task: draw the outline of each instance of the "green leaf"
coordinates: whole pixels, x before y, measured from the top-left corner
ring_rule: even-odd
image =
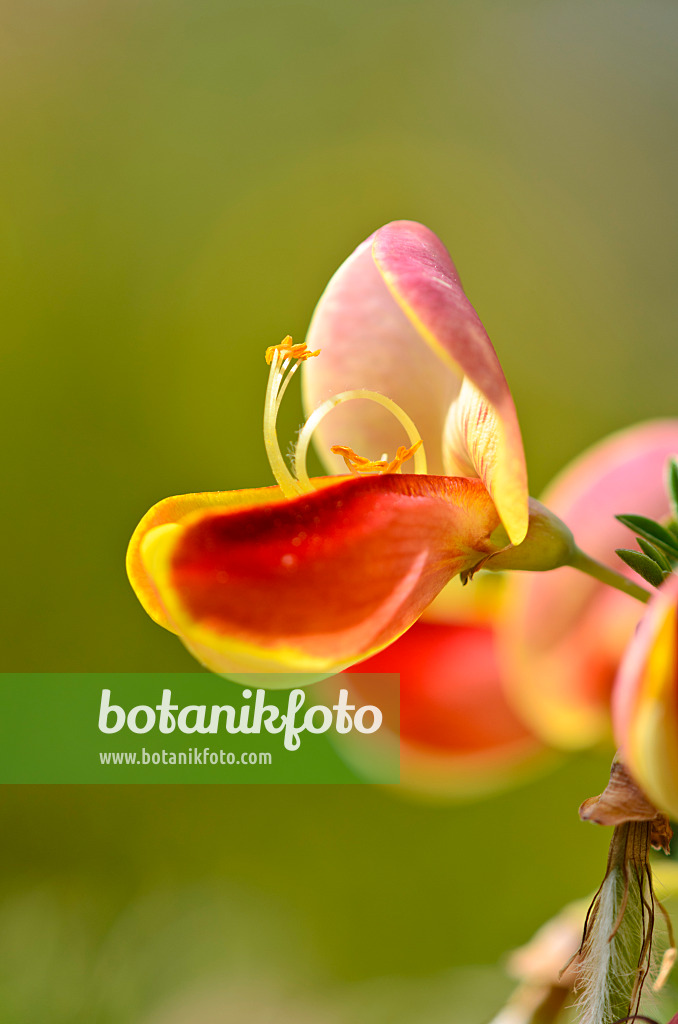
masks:
[[[665,573],[652,558],[640,552],[629,549],[617,549],[616,553],[633,571],[637,573],[652,586],[657,587],[664,581]]]
[[[674,517],[678,518],[678,461],[675,457],[668,460],[667,471],[667,489],[672,507]]]
[[[669,530],[649,518],[638,515],[616,515],[617,520],[644,538],[667,552],[674,558],[678,558],[678,538],[673,536]]]
[[[638,536],[636,539],[640,547],[645,554],[656,562],[660,568],[667,572],[673,571],[673,564],[669,559],[660,549],[650,542]]]

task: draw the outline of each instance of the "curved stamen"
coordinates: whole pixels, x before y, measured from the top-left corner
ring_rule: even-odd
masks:
[[[327,400],[315,409],[304,425],[300,433],[295,452],[294,468],[298,484],[303,492],[309,492],[314,489],[307,472],[306,463],[308,448],[312,434],[324,418],[335,408],[344,402],[357,399],[365,399],[373,401],[390,411],[402,425],[408,436],[410,445],[414,451],[414,473],[427,474],[426,457],[421,439],[412,420],[394,401],[379,393],[367,390],[357,389],[340,393]]]
[[[400,472],[403,464],[414,457],[414,472],[426,474],[427,469],[423,443],[412,420],[395,402],[380,393],[358,389],[341,393],[332,397],[315,409],[301,430],[295,454],[294,473],[289,468],[282,454],[278,440],[276,422],[282,399],[292,377],[302,362],[319,354],[308,350],[305,344],[295,345],[289,335],[279,345],[269,347],[266,351],[266,360],[270,365],[264,408],[264,438],[267,455],[273,474],[285,497],[290,498],[315,490],[306,470],[307,451],[312,434],[323,418],[338,405],[346,401],[360,398],[374,401],[390,411],[402,425],[410,441],[410,447],[400,446],[391,462],[385,454],[381,460],[372,461],[358,455],[348,448],[336,446],[332,450],[342,454],[352,474]]]
[[[277,346],[271,350],[267,350],[267,361],[271,364],[265,400],[263,428],[266,452],[273,474],[285,497],[292,498],[303,492],[301,488],[289,469],[281,452],[277,436],[276,422],[278,407],[278,400],[282,378],[289,361],[282,356],[281,351],[282,346]],[[271,359],[268,358],[271,351]]]
[[[297,360],[291,367],[280,385],[276,401],[276,413],[279,411],[282,399],[290,381],[294,374],[298,369],[302,362],[301,358]],[[281,373],[285,373],[286,366],[289,362],[289,360],[285,360],[281,369]]]

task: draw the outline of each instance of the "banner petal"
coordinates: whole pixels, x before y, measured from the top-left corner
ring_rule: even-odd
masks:
[[[304,405],[307,414],[332,395],[356,389],[376,391],[390,398],[406,412],[416,425],[425,446],[429,471],[436,474],[444,474],[442,442],[447,411],[461,388],[462,376],[458,369],[424,342],[416,327],[396,302],[374,260],[372,246],[375,236],[370,236],[339,268],[329,282],[315,309],[306,339],[309,349],[321,351],[320,358],[309,360],[302,369]],[[329,452],[335,444],[346,445],[371,458],[380,458],[383,453],[392,453],[407,440],[402,428],[387,411],[368,401],[355,401],[337,408],[317,430],[315,440],[320,457],[330,472],[342,472],[342,460]]]
[[[464,381],[464,386],[450,404],[444,439],[444,460],[446,473],[457,473],[471,467],[490,492],[512,543],[517,545],[524,539],[527,529],[527,477],[521,435],[513,401],[496,353],[478,316],[465,294],[447,250],[433,232],[417,222],[400,221],[389,224],[376,233],[372,248],[374,260],[395,300],[428,346],[438,357],[441,366]]]

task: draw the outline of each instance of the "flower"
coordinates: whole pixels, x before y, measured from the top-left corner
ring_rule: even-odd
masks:
[[[375,653],[406,631],[454,575],[471,572],[494,553],[524,541],[528,528],[528,496],[522,443],[512,399],[492,345],[463,291],[451,259],[437,237],[419,223],[395,222],[377,231],[338,269],[317,306],[305,346],[288,339],[267,351],[270,373],[265,403],[264,432],[267,453],[278,486],[252,490],[195,494],[164,499],[151,509],[138,526],[128,547],[128,575],[141,603],[154,620],[175,633],[201,662],[216,672],[277,671],[327,675]],[[303,364],[306,402],[316,405],[300,433],[292,472],[279,449],[276,431],[277,411],[292,374]],[[320,452],[330,458],[330,411],[335,454],[351,469],[351,475],[310,480],[304,466],[310,437],[319,426]],[[415,474],[400,471],[413,458]],[[426,472],[427,456],[435,473]]]
[[[509,698],[529,727],[547,743],[563,749],[583,748],[609,734],[611,688],[622,654],[643,611],[637,601],[565,566],[549,574],[510,575],[507,602],[511,610],[502,627],[502,655]],[[663,481],[667,459],[678,450],[678,419],[645,422],[614,434],[588,450],[567,467],[548,488],[542,500],[574,530],[578,540],[594,557],[632,577],[631,572],[613,551],[628,544],[628,530],[615,520],[615,514],[633,511],[658,519],[669,512]]]
[[[634,778],[657,808],[674,818],[678,818],[678,575],[670,575],[653,598],[624,656],[614,685],[613,698],[613,714],[615,739],[621,749],[621,755]]]

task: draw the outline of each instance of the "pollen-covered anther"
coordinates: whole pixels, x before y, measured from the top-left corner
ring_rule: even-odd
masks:
[[[354,475],[381,474],[387,474],[399,472],[403,464],[409,460],[422,445],[423,441],[419,440],[409,447],[403,446],[399,447],[393,460],[384,459],[378,460],[371,460],[363,456],[358,455],[354,450],[347,446],[337,445],[331,447],[331,452],[342,457],[349,471]]]
[[[294,344],[291,336],[287,335],[279,345],[270,346],[266,349],[265,358],[269,366],[272,362],[277,351],[283,359],[295,359],[303,362],[309,358],[320,355],[320,350],[313,351],[309,350],[306,343]]]

